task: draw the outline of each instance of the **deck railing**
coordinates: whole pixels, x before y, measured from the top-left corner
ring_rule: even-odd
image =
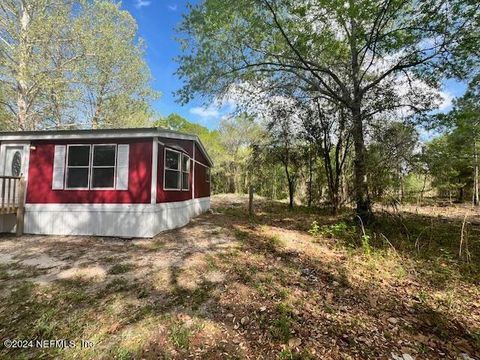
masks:
[[[0,215],[12,214],[16,214],[16,231],[17,235],[23,234],[24,203],[25,201],[25,183],[23,177],[7,176],[0,176],[0,192],[1,198]]]

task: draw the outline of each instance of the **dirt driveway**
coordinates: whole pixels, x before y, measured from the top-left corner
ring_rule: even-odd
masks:
[[[220,253],[233,246],[235,238],[225,232],[223,228],[210,223],[208,215],[194,220],[187,227],[161,234],[153,239],[125,239],[82,236],[29,236],[17,237],[5,235],[0,239],[0,263],[8,276],[41,285],[46,285],[58,280],[81,279],[91,281],[99,284],[113,280],[120,274],[132,281],[142,281],[153,273],[165,275],[165,279],[159,286],[167,286],[172,282],[178,282],[180,286],[192,289],[199,282],[205,280],[216,282],[222,281],[223,275],[213,270],[202,272],[200,279],[190,273],[191,268],[201,267],[203,259],[211,253]],[[7,295],[9,289],[15,288],[17,282],[13,282],[9,286],[2,287],[2,296]],[[183,269],[182,274],[177,274],[177,269]]]

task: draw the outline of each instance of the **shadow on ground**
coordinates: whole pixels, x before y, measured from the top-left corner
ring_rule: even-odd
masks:
[[[480,349],[480,312],[477,265],[466,264],[453,256],[453,233],[459,221],[431,227],[429,218],[410,219],[406,214],[400,219],[384,214],[379,226],[371,228],[371,249],[367,254],[357,239],[336,238],[321,235],[313,237],[307,233],[313,221],[328,226],[342,221],[354,227],[349,213],[334,217],[325,212],[302,208],[289,212],[284,204],[264,201],[257,204],[257,216],[251,220],[245,212],[245,198],[216,196],[212,212],[197,218],[184,228],[164,233],[151,240],[126,240],[86,237],[58,237],[26,236],[20,239],[4,235],[0,241],[0,339],[53,339],[90,340],[94,346],[65,349],[8,349],[0,346],[0,356],[12,358],[146,358],[188,358],[222,359],[229,358],[298,359],[391,358],[408,354],[417,359],[462,358],[478,356]],[[473,260],[478,260],[477,244],[471,240],[470,249]],[[383,234],[389,241],[388,245],[377,234]]]

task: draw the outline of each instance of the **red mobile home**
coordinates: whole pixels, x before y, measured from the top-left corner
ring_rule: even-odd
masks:
[[[130,237],[151,237],[162,231],[185,225],[193,217],[210,209],[210,169],[213,164],[205,149],[197,136],[157,128],[139,128],[135,129],[70,130],[0,133],[0,170],[4,176],[23,176],[26,183],[24,233],[39,234],[92,235]],[[12,231],[15,223],[15,215],[0,215],[0,231]]]

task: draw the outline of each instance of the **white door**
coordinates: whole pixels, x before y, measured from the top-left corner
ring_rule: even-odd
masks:
[[[2,143],[0,149],[0,175],[5,176],[12,176],[17,177],[22,176],[26,177],[28,170],[28,166],[29,156],[28,152],[30,148],[30,145],[26,143]],[[13,180],[3,179],[0,182],[0,200],[2,204],[17,202],[18,194],[18,190],[15,186],[15,182]]]
[[[23,175],[25,171],[25,153],[24,155],[25,150],[23,145],[5,145],[4,153],[3,174],[5,176],[15,176],[17,177]]]

